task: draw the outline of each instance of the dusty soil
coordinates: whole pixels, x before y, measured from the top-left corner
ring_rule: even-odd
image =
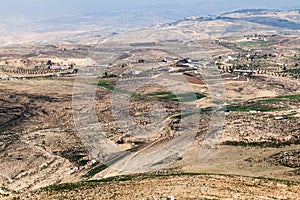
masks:
[[[133,199],[168,199],[167,197],[173,197],[176,199],[297,199],[300,194],[298,189],[299,187],[299,183],[287,182],[257,178],[235,176],[217,175],[180,175],[178,176],[168,176],[143,178],[143,176],[124,181],[100,182],[92,182],[80,185],[68,186],[73,189],[61,189],[57,187],[56,190],[40,191],[33,193],[14,195],[16,197],[10,198],[2,198],[5,199],[89,199],[122,199],[126,200]]]
[[[33,70],[36,64],[44,67],[49,58],[56,62],[73,62],[83,66],[87,53],[94,47],[88,46],[80,46],[81,50],[67,45],[66,51],[64,46],[20,47],[1,48],[0,96],[0,198],[7,199],[156,199],[164,195],[170,195],[179,199],[297,199],[299,195],[299,151],[300,147],[299,98],[275,98],[281,95],[300,95],[299,75],[296,65],[299,60],[297,45],[300,39],[280,36],[271,39],[277,40],[270,47],[266,44],[242,47],[239,41],[244,37],[236,33],[236,38],[216,39],[233,34],[225,34],[229,28],[236,29],[235,23],[219,20],[202,21],[204,22],[185,21],[161,27],[157,33],[151,29],[124,34],[115,40],[118,48],[109,44],[103,46],[105,54],[98,52],[110,62],[112,51],[119,51],[121,41],[127,44],[129,38],[134,38],[129,45],[128,51],[107,68],[107,74],[116,77],[144,67],[147,77],[157,75],[153,67],[163,68],[165,72],[176,63],[161,62],[162,59],[182,59],[179,54],[195,59],[205,60],[209,57],[211,62],[222,63],[219,69],[223,74],[227,108],[218,112],[225,114],[225,122],[215,145],[204,159],[199,154],[207,131],[210,127],[211,114],[209,108],[212,104],[208,88],[202,80],[189,77],[187,81],[191,83],[194,90],[207,96],[195,102],[197,106],[206,109],[201,115],[199,126],[193,143],[183,155],[171,158],[175,162],[168,167],[175,168],[179,172],[187,172],[215,174],[235,174],[233,175],[194,175],[156,176],[134,178],[126,178],[122,181],[113,179],[109,181],[102,178],[120,174],[117,169],[105,171],[103,165],[92,154],[87,145],[83,142],[74,120],[72,103],[74,79],[65,77],[58,78],[10,79],[4,73],[6,69],[14,69],[23,72],[19,67]],[[128,108],[130,116],[137,125],[146,126],[151,120],[151,114],[163,115],[164,119],[155,124],[158,128],[157,134],[143,140],[134,136],[134,125],[130,126],[118,127],[118,123],[124,122],[127,118],[116,119],[113,115],[111,106],[112,90],[118,78],[102,78],[104,84],[96,88],[95,106],[88,102],[79,105],[79,109],[88,114],[93,108],[97,120],[93,125],[100,126],[110,142],[125,150],[131,149],[135,153],[140,153],[146,145],[155,144],[144,151],[155,151],[177,135],[175,130],[185,129],[171,116],[178,113],[178,103],[155,98],[144,98],[147,93],[159,92],[161,88],[152,85],[140,88],[130,100]],[[142,51],[130,51],[138,45],[143,45],[137,35],[146,35],[150,33],[151,40],[162,46],[170,48],[173,52],[160,51],[147,47]],[[249,64],[261,72],[253,77],[229,74],[231,68],[248,68]],[[270,35],[270,27],[262,26],[256,30],[257,24],[246,23],[242,30],[243,35],[249,31],[253,34],[253,30],[262,31],[266,29]],[[90,123],[92,117],[84,115],[75,122]],[[272,48],[277,49],[265,58],[260,57],[262,51],[268,51]],[[57,183],[77,183],[66,189]],[[190,115],[185,126],[193,124],[194,115]],[[96,179],[100,182],[81,183],[79,181]],[[172,40],[161,41],[161,36],[166,37],[165,32]],[[54,184],[54,189],[49,190],[39,189]],[[88,90],[82,100],[87,100]],[[237,59],[228,59],[230,54]],[[193,38],[193,41],[186,41],[186,38]],[[249,61],[248,52],[253,59]],[[119,109],[117,115],[124,110]]]
[[[82,180],[82,176],[95,166],[92,158],[77,134],[72,115],[72,105],[73,79],[59,79],[17,80],[1,81],[1,125],[1,155],[2,165],[1,180],[3,185],[12,190],[35,189],[55,183],[72,182]],[[224,128],[216,146],[211,152],[209,157],[205,161],[197,159],[198,150],[201,145],[202,135],[207,131],[210,118],[210,114],[203,114],[199,128],[198,138],[180,161],[175,162],[174,166],[186,172],[199,172],[235,174],[270,177],[298,181],[299,177],[298,168],[299,159],[296,155],[282,152],[295,152],[299,151],[299,145],[292,145],[299,140],[299,123],[297,118],[289,118],[277,121],[273,118],[287,113],[299,105],[297,101],[288,101],[283,105],[279,101],[266,106],[283,107],[288,107],[287,111],[279,111],[255,113],[243,112],[232,112],[226,113]],[[104,88],[99,87],[97,90],[98,100],[96,104],[99,119],[105,132],[113,134],[107,136],[116,143],[124,134],[118,127],[110,110],[111,92]],[[172,110],[176,110],[176,103],[160,102],[154,99],[150,101],[132,99],[131,113],[139,123],[148,120],[143,113],[147,113],[152,105],[158,103]],[[248,106],[260,100],[261,96],[249,99],[241,90],[240,94],[235,94],[236,83],[229,81],[225,81],[228,93],[228,98],[238,105]],[[247,90],[263,88],[269,89],[269,83],[249,80],[242,83],[247,84]],[[278,88],[274,94],[279,95],[289,94],[290,89],[297,88],[297,82],[290,81],[282,88]],[[124,137],[125,144],[119,145],[126,149],[133,148],[132,143],[138,141],[131,137]],[[209,106],[209,99],[199,100],[199,106]],[[138,91],[142,93],[148,91],[154,92],[158,89],[152,88],[142,88]],[[284,84],[283,79],[272,79],[273,84],[278,83]],[[163,129],[165,135],[171,134],[170,127]],[[149,142],[157,139],[155,135]],[[200,90],[202,86],[194,86]]]

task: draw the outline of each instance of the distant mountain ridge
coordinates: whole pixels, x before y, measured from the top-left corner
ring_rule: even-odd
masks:
[[[209,16],[190,16],[173,23],[172,24],[176,24],[180,23],[184,21],[196,21],[200,22],[209,21],[220,20],[228,22],[232,22],[243,21],[264,25],[270,26],[282,29],[299,30],[300,30],[300,16],[299,16],[297,21],[293,21],[286,19],[288,17],[281,17],[280,14],[283,13],[295,11],[299,13],[300,13],[300,8],[299,10],[295,10],[285,11],[277,9],[242,9],[244,10],[240,10],[229,12],[224,13],[219,15]],[[231,16],[235,14],[239,14],[239,17],[233,16]]]
[[[244,13],[260,14],[266,14],[272,12],[282,12],[282,10],[276,9],[240,9],[242,10],[238,10],[230,12],[223,13],[223,15],[232,14],[239,13],[246,14]]]
[[[78,41],[96,36],[107,36],[113,33],[120,33],[148,27],[167,26],[176,26],[181,23],[188,22],[203,22],[202,26],[207,26],[208,29],[213,28],[205,22],[213,22],[217,23],[221,22],[231,23],[232,27],[227,27],[226,31],[218,34],[222,34],[228,31],[234,31],[237,27],[244,28],[249,30],[249,28],[245,28],[245,24],[252,24],[252,27],[259,26],[268,26],[272,29],[281,30],[291,30],[296,31],[300,30],[300,9],[296,9],[288,11],[273,9],[245,9],[222,13],[218,15],[192,16],[186,17],[176,21],[171,18],[167,18],[168,14],[162,16],[158,15],[162,10],[153,12],[149,11],[135,10],[128,12],[121,11],[108,13],[94,13],[81,15],[65,16],[46,19],[42,19],[32,22],[21,21],[18,25],[10,26],[8,21],[3,25],[2,34],[0,32],[0,44],[4,45],[13,44],[48,44],[57,41],[57,43],[66,42],[76,43]],[[216,32],[211,29],[211,33]]]

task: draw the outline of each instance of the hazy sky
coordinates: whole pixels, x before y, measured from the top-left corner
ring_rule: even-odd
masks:
[[[190,10],[193,15],[217,14],[219,12],[228,11],[245,8],[266,8],[291,9],[300,8],[300,0],[104,0],[106,1],[98,0],[1,0],[0,12],[2,16],[9,16],[20,15],[40,17],[64,15],[68,15],[78,13],[91,13],[115,10],[119,9],[138,8],[153,6],[161,6],[167,9],[181,9]]]

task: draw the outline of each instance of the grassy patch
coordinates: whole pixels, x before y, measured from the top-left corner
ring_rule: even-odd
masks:
[[[288,95],[278,96],[273,98],[262,100],[261,101],[261,102],[265,102],[270,103],[281,101],[292,100],[296,100],[300,99],[300,94],[296,94],[292,95]]]
[[[257,111],[264,112],[268,112],[276,110],[280,109],[279,108],[267,107],[260,107],[244,106],[226,106],[224,109],[228,111],[242,112]]]
[[[145,95],[147,96],[155,98],[162,100],[168,100],[182,102],[190,102],[198,100],[203,98],[207,96],[204,95],[199,93],[187,92],[189,93],[177,94],[177,95],[171,92],[154,92],[156,93],[152,93]]]
[[[99,166],[97,166],[93,168],[82,177],[85,177],[90,178],[94,176],[96,174],[106,169],[107,167],[107,166],[103,164]]]
[[[143,99],[146,97],[156,98],[157,99],[164,100],[168,100],[182,102],[191,102],[207,97],[203,94],[190,92],[181,94],[177,94],[177,95],[171,92],[160,91],[160,92],[151,93],[144,95],[136,93],[132,93],[132,96],[135,97]],[[102,87],[110,91],[112,91],[118,93],[128,94],[130,92],[117,88],[108,82],[104,81],[98,83],[97,86]]]
[[[96,85],[99,86],[111,91],[115,91],[113,90],[116,88],[108,83],[104,82],[100,82]]]
[[[113,92],[126,94],[130,92],[123,90],[122,90],[118,88],[116,88],[116,87],[112,85],[107,82],[99,82],[97,85],[97,86],[102,87],[110,91],[114,91]]]
[[[217,110],[219,111],[223,111],[240,112],[247,112],[254,111],[265,112],[269,112],[277,110],[280,110],[281,108],[268,107],[250,106],[242,106],[234,105],[232,106],[226,106],[221,109]],[[204,114],[206,113],[210,113],[213,111],[212,108],[205,108],[207,109],[202,109],[198,111],[200,112],[191,112],[182,114],[180,113],[172,116],[171,118],[176,119],[182,119],[189,116],[194,115],[198,113]],[[293,116],[294,115],[298,113],[291,113],[293,114],[289,114],[287,117]]]
[[[163,92],[158,92],[147,94],[147,96],[161,96],[173,94],[171,92],[167,92],[161,91]]]
[[[274,97],[277,99],[290,99],[288,100],[300,99],[300,94],[296,94],[294,95],[290,95],[280,96]]]

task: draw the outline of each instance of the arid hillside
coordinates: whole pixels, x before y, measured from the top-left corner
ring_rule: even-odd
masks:
[[[37,45],[7,46],[0,49],[0,198],[7,199],[174,199],[250,199],[297,199],[299,195],[300,167],[300,88],[299,11],[244,10],[210,17],[191,17],[172,23],[132,31],[99,36],[94,43],[87,43],[85,34],[76,41],[50,45]]]

